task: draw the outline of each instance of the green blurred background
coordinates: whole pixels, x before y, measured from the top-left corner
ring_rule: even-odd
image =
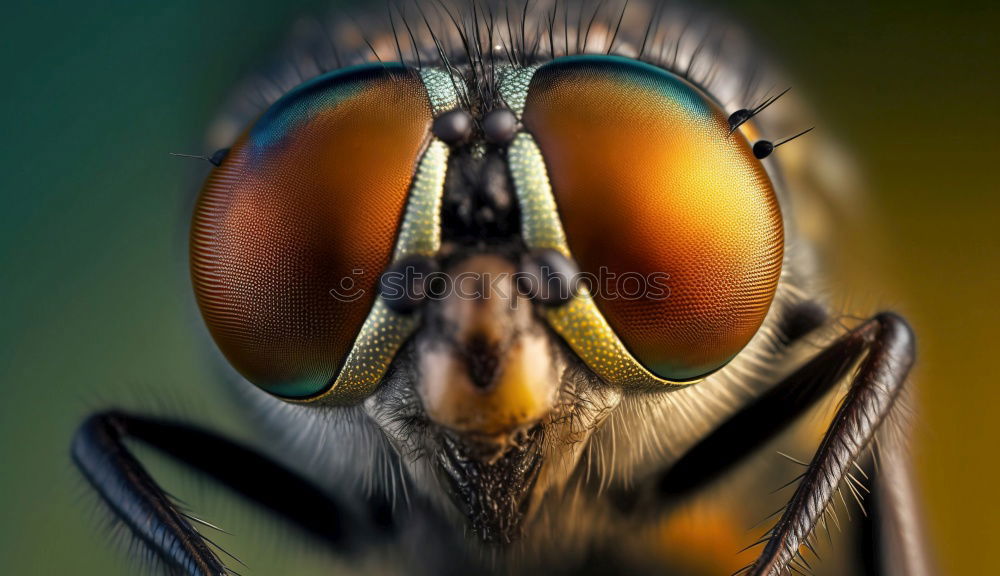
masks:
[[[198,151],[206,126],[233,86],[280,45],[297,15],[325,15],[328,1],[252,2],[42,2],[6,7],[0,20],[2,144],[0,172],[0,570],[5,574],[128,574],[100,529],[99,513],[68,462],[67,448],[73,429],[87,411],[116,401],[131,407],[185,412],[239,434],[236,416],[200,351],[190,307],[184,249],[192,166],[166,155],[171,151]],[[946,574],[983,574],[995,569],[1000,520],[997,488],[1000,390],[997,365],[1000,279],[1000,198],[997,180],[998,11],[986,3],[896,2],[874,5],[856,0],[807,5],[787,0],[730,3],[728,9],[760,34],[825,119],[863,164],[873,197],[873,224],[888,242],[870,257],[860,241],[849,243],[847,261],[863,262],[844,283],[870,288],[872,302],[901,310],[912,319],[920,336],[918,466],[926,495],[929,529]],[[231,548],[254,568],[250,574],[315,573],[325,558],[307,548],[292,554],[301,567],[276,551],[294,545],[294,537],[270,528],[256,535],[255,518],[162,463],[153,465],[210,519],[247,516],[236,525],[266,545],[231,539]]]

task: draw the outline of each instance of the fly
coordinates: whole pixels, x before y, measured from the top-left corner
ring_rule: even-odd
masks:
[[[206,524],[176,504],[123,443],[131,439],[153,446],[346,555],[393,549],[400,573],[583,572],[776,575],[805,571],[929,574],[905,458],[904,399],[915,352],[915,338],[904,318],[886,311],[847,325],[818,290],[814,238],[796,226],[796,199],[817,185],[782,169],[818,158],[783,159],[783,152],[817,135],[782,108],[793,96],[779,89],[737,29],[653,3],[538,3],[415,3],[338,21],[299,43],[287,72],[297,80],[262,96],[260,110],[235,109],[213,134],[218,152],[203,157],[213,165],[195,206],[190,239],[191,278],[201,315],[232,372],[232,386],[255,410],[251,420],[292,466],[202,428],[116,410],[93,414],[72,441],[72,459],[115,516],[171,571],[200,576],[232,574],[225,555],[201,533]],[[818,560],[818,538],[834,524],[851,526],[837,514],[838,501],[867,499],[869,517],[854,522],[863,539],[831,544],[835,557]],[[840,400],[812,445],[800,417],[828,397]],[[789,469],[799,473],[778,493],[786,504],[768,517],[764,496],[788,480]],[[423,535],[420,551],[398,544],[416,529]],[[759,541],[746,541],[751,519],[764,522]],[[776,446],[808,457],[770,458]],[[749,561],[734,565],[740,548],[749,543]]]

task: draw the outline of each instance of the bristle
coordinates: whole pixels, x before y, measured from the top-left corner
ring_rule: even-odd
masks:
[[[620,15],[614,27],[614,31],[607,47],[606,54],[611,54],[617,40],[626,11],[628,7],[628,0],[624,0]],[[652,22],[652,17],[649,21]]]

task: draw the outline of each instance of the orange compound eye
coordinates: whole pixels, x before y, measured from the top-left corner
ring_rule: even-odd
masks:
[[[418,74],[400,65],[377,64],[336,71],[309,81],[280,99],[243,135],[204,186],[195,210],[190,249],[193,282],[198,304],[216,343],[233,366],[246,378],[268,392],[288,398],[307,398],[325,391],[337,375],[373,305],[378,277],[388,264],[417,162],[427,142],[432,115],[428,94]]]
[[[631,355],[654,375],[674,382],[698,378],[728,363],[761,327],[775,293],[783,259],[783,222],[770,178],[741,133],[730,134],[726,114],[696,87],[668,71],[630,59],[610,56],[578,56],[557,59],[537,69],[529,85],[522,121],[541,149],[569,248],[582,270],[603,280],[593,295],[598,307]],[[646,291],[639,295],[615,280],[638,275],[645,279],[648,288],[658,277],[666,289]]]

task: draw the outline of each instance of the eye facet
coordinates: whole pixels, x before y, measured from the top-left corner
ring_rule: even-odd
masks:
[[[582,270],[597,277],[666,274],[667,296],[650,293],[638,298],[600,291],[593,295],[600,311],[632,356],[656,376],[673,381],[694,380],[722,366],[740,351],[761,326],[775,292],[783,258],[783,222],[770,179],[741,133],[730,134],[726,113],[696,87],[668,71],[630,59],[612,56],[576,56],[556,59],[535,71],[527,92],[522,119],[525,129],[533,136],[543,156],[569,248]]]
[[[417,161],[427,144],[432,115],[428,92],[417,73],[398,64],[377,64],[335,71],[303,84],[272,105],[240,139],[206,183],[197,202],[191,240],[192,277],[199,306],[216,343],[235,368],[249,380],[270,393],[289,398],[307,398],[323,392],[337,376],[373,306],[379,273],[389,264]]]

